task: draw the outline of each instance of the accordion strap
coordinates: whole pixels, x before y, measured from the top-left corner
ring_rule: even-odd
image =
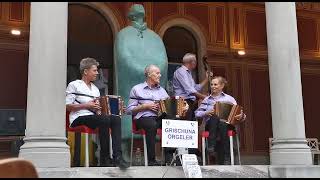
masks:
[[[69,93],[72,94],[80,96],[84,96],[93,98],[97,98],[97,97],[85,94],[81,93]]]
[[[80,96],[84,96],[93,98],[97,98],[95,97],[90,95],[79,93],[69,93],[72,94]],[[89,109],[86,110],[88,110],[95,114],[97,113]],[[75,101],[80,104],[81,104],[83,103],[79,102],[76,98]]]

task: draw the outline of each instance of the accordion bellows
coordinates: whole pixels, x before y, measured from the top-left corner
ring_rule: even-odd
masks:
[[[181,97],[177,96],[178,97],[172,97],[168,99],[159,101],[159,115],[157,116],[161,116],[165,115],[165,118],[176,119],[176,118],[179,119],[184,118],[186,117],[186,113],[188,109],[188,105],[186,101]]]
[[[101,113],[104,115],[113,115],[120,116],[124,114],[124,103],[121,97],[122,96],[110,95],[104,95],[106,96],[102,96],[99,98],[101,109]]]
[[[242,109],[243,108],[239,105],[235,105],[231,103],[227,102],[216,102],[216,104],[214,106],[214,111],[217,116],[221,119],[226,120],[228,124],[235,125],[240,124],[238,123],[242,122],[241,120],[237,120],[235,117],[235,116],[240,114]]]

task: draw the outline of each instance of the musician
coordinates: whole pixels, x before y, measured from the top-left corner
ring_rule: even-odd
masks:
[[[117,166],[121,168],[125,168],[129,167],[128,163],[124,160],[122,156],[121,145],[121,118],[117,116],[112,115],[108,116],[99,114],[101,107],[94,97],[99,97],[100,95],[99,89],[95,86],[92,82],[96,80],[98,73],[98,69],[99,63],[95,59],[91,58],[83,58],[80,63],[80,72],[82,76],[82,80],[77,80],[70,82],[66,90],[66,107],[70,114],[70,126],[73,127],[84,125],[92,129],[99,128],[99,137],[101,149],[100,154],[100,166],[108,166],[111,161],[108,154],[109,134],[109,128],[113,129],[112,130],[112,137],[113,159],[113,165]]]
[[[173,87],[175,96],[180,96],[184,98],[188,104],[189,108],[186,114],[186,119],[191,120],[195,120],[195,115],[194,113],[198,106],[198,101],[196,100],[200,100],[200,101],[206,97],[207,96],[201,93],[200,94],[201,89],[208,83],[208,75],[200,84],[196,84],[192,76],[192,69],[193,71],[196,67],[197,63],[196,55],[191,53],[186,53],[183,58],[182,61],[182,66],[175,71],[173,77]],[[199,151],[196,149],[190,149],[188,150],[190,154],[195,154],[200,155]]]
[[[199,92],[201,91],[201,90],[205,85],[208,81],[208,77],[206,75],[206,77],[200,84],[196,84],[192,76],[192,69],[193,71],[196,67],[197,63],[196,55],[191,53],[186,53],[183,58],[182,61],[182,66],[175,71],[173,77],[173,87],[175,96],[180,96],[184,98],[187,102],[189,106],[189,110],[187,112],[187,119],[190,120],[195,120],[194,116],[195,118],[194,111],[198,108],[196,99],[203,99],[207,96]]]
[[[220,76],[214,76],[211,81],[211,94],[204,99],[197,110],[195,112],[195,116],[198,118],[202,118],[206,123],[205,130],[209,131],[208,144],[208,152],[215,152],[216,144],[216,139],[219,134],[223,147],[224,153],[218,158],[225,162],[223,163],[226,165],[230,164],[230,148],[229,139],[227,133],[228,128],[228,124],[222,121],[214,114],[214,110],[213,108],[215,103],[219,101],[229,102],[235,105],[237,104],[236,100],[231,96],[223,92],[223,88],[227,85],[226,79]],[[241,114],[235,116],[236,119],[245,119],[246,115],[241,111]]]
[[[157,166],[162,164],[155,160],[155,147],[157,128],[161,128],[161,120],[162,119],[158,118],[159,104],[154,101],[159,100],[163,100],[169,98],[169,96],[164,88],[160,87],[160,79],[161,75],[159,67],[151,64],[145,68],[144,73],[146,78],[145,82],[136,85],[131,89],[130,94],[130,98],[126,113],[134,115],[134,117],[138,129],[144,129],[146,133],[147,154],[148,158],[148,166]]]

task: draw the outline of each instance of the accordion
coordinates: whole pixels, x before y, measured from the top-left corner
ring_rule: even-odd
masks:
[[[105,115],[113,115],[120,116],[124,114],[124,102],[121,97],[122,96],[110,95],[106,95],[104,96],[100,96],[98,99],[101,107],[101,111],[100,114]]]
[[[164,100],[160,100],[159,103],[159,108],[158,117],[173,119],[182,119],[186,117],[186,113],[189,107],[187,103],[182,97],[177,96]]]
[[[227,102],[216,102],[216,104],[214,106],[214,111],[216,116],[221,119],[227,121],[225,122],[234,126],[238,124],[244,120],[239,120],[235,118],[235,116],[241,114],[242,107],[239,105],[235,105],[231,103]]]

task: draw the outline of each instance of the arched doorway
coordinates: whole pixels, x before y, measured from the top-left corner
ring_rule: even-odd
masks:
[[[83,58],[88,57],[92,57],[98,60],[100,64],[100,73],[102,73],[108,82],[108,89],[104,91],[100,91],[102,94],[107,93],[112,94],[114,90],[113,85],[113,70],[114,66],[113,59],[113,42],[114,37],[112,29],[106,18],[97,10],[89,6],[82,4],[69,4],[68,11],[69,9],[68,20],[68,60],[67,79],[67,83],[80,77],[79,68],[79,63]]]
[[[113,94],[114,90],[113,81],[114,76],[113,71],[114,67],[113,52],[114,35],[115,31],[114,24],[110,24],[110,19],[107,19],[105,12],[109,9],[96,3],[89,4],[83,3],[73,3],[68,5],[68,49],[67,72],[67,83],[80,78],[79,65],[81,59],[88,57],[95,58],[100,63],[99,70],[99,78],[103,77],[104,81],[98,87],[101,95],[108,94]],[[71,151],[71,157],[73,158],[72,165],[75,166],[80,166],[81,162],[83,162],[84,156],[80,151],[84,151],[84,147],[81,144],[81,147],[75,146],[76,141],[78,146],[80,141],[84,143],[84,139],[80,134],[68,133],[68,141]],[[91,150],[89,151],[91,156],[95,155],[97,159],[91,158],[90,164],[98,164],[100,152],[99,154],[100,144],[98,143],[98,137],[92,134],[92,139],[98,147],[92,145],[91,141],[89,146]],[[105,87],[101,86],[105,84]],[[94,154],[94,150],[97,150]]]
[[[197,59],[199,59],[197,52],[198,52],[197,43],[195,38],[191,32],[186,29],[182,27],[176,26],[172,26],[166,30],[163,36],[163,41],[166,48],[166,50],[168,58],[168,83],[167,88],[169,95],[174,95],[173,93],[172,84],[172,80],[173,74],[176,69],[177,68],[181,66],[182,59],[185,54],[188,53],[193,53],[197,55]],[[196,82],[198,82],[198,74],[197,70],[193,72],[193,76]]]

